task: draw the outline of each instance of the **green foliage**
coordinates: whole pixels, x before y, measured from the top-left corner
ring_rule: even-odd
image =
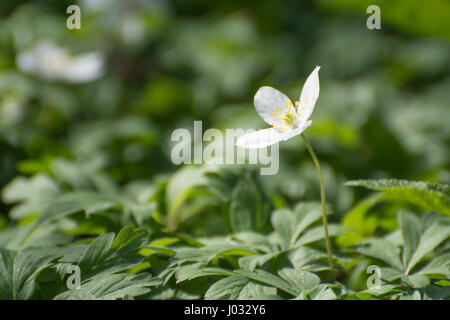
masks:
[[[0,249],[0,299],[29,299],[33,297],[36,285],[36,277],[41,271],[50,266],[51,262],[56,259],[56,256],[50,252],[40,249],[29,249],[21,251],[13,251],[5,249]]]
[[[381,267],[381,289],[358,290],[357,282],[347,286],[339,282],[331,283],[324,244],[324,233],[321,224],[321,205],[316,202],[301,201],[293,209],[285,208],[273,209],[269,218],[272,227],[259,228],[245,220],[235,220],[227,234],[204,237],[192,237],[165,227],[166,220],[157,217],[168,215],[167,205],[153,207],[159,214],[150,216],[150,224],[140,228],[132,225],[139,222],[126,212],[131,209],[129,196],[111,197],[86,192],[64,194],[47,203],[31,229],[27,228],[18,238],[23,241],[14,245],[21,250],[1,249],[2,299],[126,299],[135,298],[167,299],[171,298],[192,299],[377,299],[382,298],[417,299],[444,299],[448,297],[446,280],[450,275],[450,259],[448,248],[450,237],[450,220],[445,216],[434,213],[422,214],[420,218],[406,210],[397,211],[398,229],[377,239],[364,232],[364,238],[351,236],[363,225],[368,210],[376,210],[379,196],[366,199],[349,213],[343,221],[343,225],[330,223],[329,234],[345,245],[334,251],[334,259],[339,269],[344,269],[355,278],[371,263]],[[49,245],[32,248],[35,239],[54,232],[80,232],[80,226],[99,216],[115,221],[117,214],[129,217],[115,223],[126,225],[117,234],[113,232],[101,233],[93,238],[66,243],[61,247]],[[208,173],[215,179],[215,185],[202,184],[203,193],[189,195],[193,197],[206,197],[227,204],[227,208],[240,208],[247,203],[236,193],[244,192],[243,185],[248,183],[249,175],[236,174],[228,183],[237,186],[227,193],[219,187],[221,177],[229,177],[226,172],[220,170]],[[77,266],[80,270],[80,288],[69,289],[69,266]],[[242,212],[257,222],[258,214],[254,209]],[[252,188],[252,194],[261,194],[258,188]],[[359,262],[363,268],[352,268]],[[100,221],[87,224],[94,227]],[[179,220],[181,226],[189,220]],[[18,195],[14,201],[24,199]],[[227,222],[228,216],[221,216]]]
[[[419,0],[399,0],[395,3],[385,2],[378,0],[373,1],[365,0],[361,1],[355,0],[342,0],[344,1],[334,2],[321,1],[321,4],[326,7],[335,7],[341,10],[364,11],[369,5],[377,5],[382,8],[383,18],[388,22],[404,30],[415,33],[442,36],[450,38],[450,28],[444,16],[450,12],[450,6],[447,1],[439,0],[430,0],[425,8]],[[410,19],[412,16],[417,17],[415,24],[411,26]],[[416,15],[415,12],[421,12],[421,15]]]
[[[382,179],[378,180],[359,180],[346,182],[346,186],[362,186],[374,190],[386,192],[387,194],[395,199],[409,201],[425,209],[432,210],[448,215],[450,215],[450,185],[444,184],[434,183],[419,181],[411,181],[392,179]]]
[[[429,215],[420,221],[414,214],[401,210],[398,215],[398,221],[400,228],[394,235],[390,235],[382,239],[373,239],[365,241],[354,250],[359,253],[384,262],[386,267],[381,268],[381,278],[384,282],[381,289],[369,289],[357,294],[363,299],[368,294],[373,296],[391,294],[401,299],[414,298],[416,293],[419,298],[426,298],[426,292],[436,290],[446,290],[436,284],[436,279],[444,279],[450,277],[450,257],[447,247],[444,243],[450,240],[450,219]],[[442,299],[448,297],[445,295],[440,297]]]
[[[105,300],[128,299],[143,295],[151,291],[149,287],[157,286],[161,284],[161,280],[152,277],[144,274],[135,275],[131,274],[116,274],[114,275],[103,275],[79,287],[81,288],[69,290],[55,297],[56,300]]]
[[[319,1],[313,5],[304,1],[166,1],[96,1],[82,1],[82,30],[67,30],[66,2],[1,0],[0,13],[0,299],[282,299],[286,300],[355,299],[450,299],[450,210],[449,135],[449,4],[444,0],[429,0],[426,5],[417,0],[379,1],[366,0]],[[323,167],[331,243],[337,280],[330,273],[324,239],[317,172],[300,139],[293,139],[279,144],[279,170],[276,175],[260,176],[260,165],[173,164],[171,133],[180,127],[191,131],[193,156],[196,148],[207,146],[191,129],[194,120],[202,120],[203,132],[208,129],[259,128],[262,124],[251,102],[259,86],[275,86],[293,98],[298,97],[304,77],[320,64],[320,96],[312,116],[313,124],[305,133],[311,141]],[[72,55],[97,50],[104,54],[104,72],[92,81],[77,83],[47,76],[57,63],[32,74],[19,65],[20,55],[43,41],[52,41]],[[382,30],[366,29],[367,7],[373,3],[381,7]],[[381,288],[369,287],[369,266],[381,268]],[[79,289],[71,286],[76,283],[79,268]]]

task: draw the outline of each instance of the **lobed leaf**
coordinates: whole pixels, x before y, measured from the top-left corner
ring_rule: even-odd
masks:
[[[443,214],[450,215],[450,186],[446,184],[442,184],[422,181],[413,181],[393,179],[376,179],[372,180],[359,180],[347,181],[344,185],[351,186],[359,186],[378,191],[382,191],[394,197],[409,201],[427,210],[434,210]]]

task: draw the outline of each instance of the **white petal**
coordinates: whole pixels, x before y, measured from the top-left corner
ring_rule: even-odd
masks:
[[[18,67],[23,71],[37,75],[49,80],[53,80],[59,77],[61,66],[65,66],[65,65],[69,59],[67,52],[50,41],[42,40],[36,44],[33,48],[27,51],[19,53],[17,60]]]
[[[271,87],[266,86],[260,88],[255,95],[254,100],[255,107],[258,113],[265,121],[271,125],[275,124],[279,127],[280,117],[287,109],[287,105],[292,105],[292,103],[286,95],[279,91]]]
[[[309,121],[307,121],[301,125],[293,129],[288,131],[280,132],[280,141],[285,141],[291,138],[300,134],[313,123],[312,122],[310,119]]]
[[[37,75],[49,80],[64,80],[70,82],[85,82],[93,80],[102,75],[104,66],[104,57],[98,52],[93,52],[72,56],[67,50],[56,45],[52,41],[42,40],[31,50],[19,53],[17,60],[18,67],[23,71]]]
[[[35,58],[32,53],[28,52],[22,52],[18,54],[17,59],[17,64],[19,69],[23,71],[31,73],[35,72],[37,68],[36,65]]]
[[[317,66],[308,77],[303,87],[300,97],[300,104],[298,107],[298,113],[301,114],[300,119],[302,121],[306,121],[310,116],[314,109],[315,104],[319,96],[319,78],[318,73],[321,67]]]
[[[280,132],[273,128],[267,128],[269,129],[264,129],[253,132],[240,136],[237,141],[236,145],[243,148],[261,148],[269,146],[276,143],[280,141],[281,137]]]
[[[92,53],[87,53],[74,56],[70,64],[66,69],[64,73],[64,78],[66,81],[79,83],[84,82],[88,82],[94,80],[102,75],[103,71],[104,60],[102,55],[98,52],[90,52]]]

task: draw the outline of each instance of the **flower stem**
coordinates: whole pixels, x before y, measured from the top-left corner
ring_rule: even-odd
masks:
[[[326,201],[325,194],[325,190],[323,176],[321,167],[318,159],[311,145],[304,134],[302,132],[301,137],[305,144],[307,149],[311,156],[313,160],[319,175],[320,180],[321,196],[322,214],[323,222],[325,237],[328,259],[333,280],[335,280],[335,274],[333,262],[332,257],[330,241],[328,233],[328,227],[326,214],[325,201]]]

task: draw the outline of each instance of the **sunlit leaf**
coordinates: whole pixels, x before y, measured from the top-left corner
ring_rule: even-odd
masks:
[[[392,179],[380,179],[378,180],[357,180],[345,182],[347,186],[362,186],[374,190],[386,192],[390,196],[409,201],[425,209],[432,210],[448,215],[450,215],[450,185],[419,181],[412,181]]]

